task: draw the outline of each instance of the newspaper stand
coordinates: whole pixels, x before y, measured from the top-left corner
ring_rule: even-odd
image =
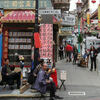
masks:
[[[62,70],[61,70],[60,74],[60,78],[61,84],[59,88],[60,90],[63,86],[64,88],[65,91],[66,89],[66,88],[65,84],[64,84],[67,78],[67,74],[66,71]]]

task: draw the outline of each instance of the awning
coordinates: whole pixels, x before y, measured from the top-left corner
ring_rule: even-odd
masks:
[[[35,21],[35,12],[31,11],[26,11],[22,10],[24,11],[12,11],[3,17],[1,19],[2,23],[34,23]],[[56,24],[58,23],[57,19],[53,16],[53,23]]]
[[[3,18],[2,16],[2,20],[1,18],[2,22],[8,23],[17,22],[15,23],[22,22],[34,22],[35,20],[35,13],[32,11],[13,11],[9,13],[5,16]]]

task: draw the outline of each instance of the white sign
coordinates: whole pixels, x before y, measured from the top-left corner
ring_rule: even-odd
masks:
[[[61,14],[61,10],[39,10],[39,14],[53,14],[51,15],[56,14]]]
[[[69,14],[71,15],[66,15],[62,17],[62,23],[60,24],[65,25],[71,25],[71,26],[75,25],[75,15],[73,15]]]
[[[99,21],[95,19],[90,22],[93,24],[97,24],[98,22]]]
[[[62,30],[60,31],[66,31],[64,32],[69,31],[73,31],[74,29],[74,27],[64,27],[60,29]]]
[[[66,80],[67,78],[67,74],[65,70],[61,70],[60,77],[61,80]]]

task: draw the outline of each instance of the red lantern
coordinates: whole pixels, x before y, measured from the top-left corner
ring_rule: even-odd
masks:
[[[90,21],[93,22],[93,20]]]
[[[82,19],[85,21],[86,21],[86,19]]]
[[[95,3],[96,3],[96,0],[93,0],[90,2]]]
[[[100,21],[97,22],[100,23]]]

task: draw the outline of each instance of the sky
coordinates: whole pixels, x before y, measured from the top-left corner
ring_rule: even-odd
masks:
[[[94,4],[90,2],[93,0],[90,0],[89,3],[90,12],[92,13],[93,12],[96,10],[100,1],[100,0],[96,0],[96,3]],[[72,10],[76,9],[76,4],[78,0],[70,0],[70,11],[74,11]]]

